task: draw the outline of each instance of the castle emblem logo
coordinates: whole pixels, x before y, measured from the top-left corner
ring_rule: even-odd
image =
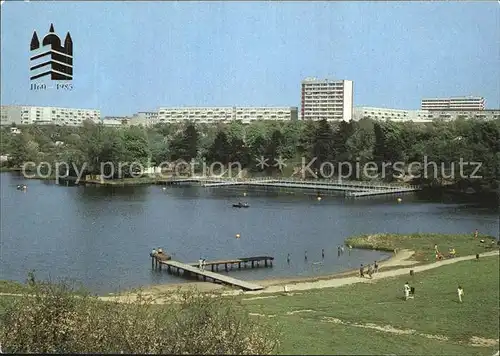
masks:
[[[64,45],[61,45],[61,40],[54,30],[53,24],[51,24],[48,34],[43,38],[41,45],[35,30],[30,45],[31,56],[30,54],[30,79],[33,80],[50,75],[50,80],[59,80],[68,81],[73,79],[73,44],[69,31],[64,41]]]

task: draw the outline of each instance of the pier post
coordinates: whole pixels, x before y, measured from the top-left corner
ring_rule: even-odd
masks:
[[[228,265],[229,264],[225,263],[225,271],[228,272]]]
[[[214,266],[212,263],[211,267],[211,271],[214,272]]]
[[[265,266],[266,268],[268,264],[267,263],[267,259],[265,259]]]
[[[254,268],[254,261],[251,262],[252,268]]]
[[[241,262],[238,262],[238,268],[241,269]]]
[[[162,264],[160,263],[158,263],[159,269],[161,272],[162,268]]]

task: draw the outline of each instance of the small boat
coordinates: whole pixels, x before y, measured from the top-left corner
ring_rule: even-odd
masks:
[[[27,186],[23,184],[24,185],[17,185],[17,190],[26,190],[27,188]]]
[[[243,203],[239,203],[237,204],[233,204],[233,207],[238,208],[247,208],[250,206],[246,203],[242,204]]]

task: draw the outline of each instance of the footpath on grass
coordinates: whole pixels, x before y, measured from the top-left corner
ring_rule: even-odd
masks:
[[[374,274],[372,279],[368,278],[362,278],[358,276],[353,276],[338,278],[334,278],[323,280],[290,283],[290,284],[273,285],[269,286],[262,290],[245,292],[240,290],[225,291],[219,294],[213,294],[213,296],[256,295],[279,293],[284,292],[286,286],[287,292],[293,292],[310,290],[314,289],[333,288],[358,283],[371,283],[381,279],[400,276],[409,274],[411,269],[417,273],[464,261],[476,259],[476,255],[468,255],[470,256],[457,257],[428,264],[422,265],[399,268],[386,271],[380,271]],[[166,293],[142,292],[142,295],[147,296],[156,297],[154,302],[157,304],[163,304],[175,301],[175,292]],[[108,296],[98,297],[104,301],[112,301],[126,303],[134,302],[137,299],[138,293],[129,293],[124,295]],[[480,259],[482,258],[500,255],[500,250],[493,251],[480,254]],[[392,266],[405,261],[400,261],[399,258],[392,261],[390,259],[383,267]],[[406,251],[403,255],[407,258],[411,256],[411,251]],[[407,261],[413,264],[418,262],[414,261]],[[267,297],[254,297],[257,298],[269,298]]]
[[[336,278],[311,282],[300,282],[286,285],[287,291],[301,291],[315,289],[338,287],[358,283],[369,283],[375,280],[379,280],[384,278],[395,277],[405,275],[409,275],[411,269],[416,273],[463,261],[476,259],[476,255],[470,255],[468,256],[451,258],[428,264],[401,268],[378,272],[373,275],[372,278],[363,278],[356,276],[340,278]],[[246,292],[245,294],[275,293],[284,291],[284,285],[277,285],[275,286],[270,286],[261,291]],[[480,257],[497,256],[500,254],[499,250],[492,251],[480,254]],[[394,265],[397,261],[388,261],[388,263],[383,265],[385,267]]]
[[[409,261],[408,259],[413,255],[413,251],[403,250],[395,256],[381,265],[382,268],[393,268],[386,271],[380,271],[372,275],[372,278],[355,276],[337,277],[333,277],[326,279],[310,281],[300,281],[271,285],[262,290],[245,292],[241,290],[226,290],[214,295],[228,296],[237,295],[255,295],[279,293],[284,291],[291,292],[303,291],[315,289],[332,288],[359,283],[372,283],[378,280],[405,275],[409,275],[411,269],[417,273],[464,261],[472,260],[476,259],[476,255],[470,255],[461,257],[457,257],[421,265],[416,265],[418,261]],[[145,291],[139,292],[144,296],[155,297],[155,303],[160,304],[171,302],[175,299],[175,290],[169,290],[162,293],[151,291]],[[98,297],[100,300],[127,303],[134,302],[137,298],[139,293],[132,292],[121,295],[105,296]],[[479,254],[480,258],[500,255],[500,250],[492,251]],[[18,293],[0,293],[0,296],[21,296],[24,294]],[[406,267],[398,268],[394,268],[401,265],[406,265]]]

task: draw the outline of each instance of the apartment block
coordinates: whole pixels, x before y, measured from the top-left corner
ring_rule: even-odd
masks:
[[[150,111],[146,112],[139,112],[133,115],[130,120],[130,125],[141,125],[148,126],[153,125],[158,122],[158,112]]]
[[[396,122],[403,122],[407,121],[420,122],[433,122],[433,116],[430,111],[424,110],[413,110],[393,109],[389,108],[367,107],[355,107],[354,112],[353,119],[358,121],[364,118],[369,118],[369,119],[385,121],[388,120]]]
[[[201,123],[212,123],[219,122],[228,123],[237,120],[247,123],[258,120],[278,120],[285,121],[298,119],[298,107],[191,107],[169,108],[164,108],[158,109],[158,115],[157,122],[170,122],[191,121]]]
[[[382,108],[370,107],[355,107],[354,112],[353,119],[357,121],[366,118],[384,121],[388,120],[396,122],[403,122],[407,121],[420,122],[431,122],[436,120],[447,121],[452,121],[458,119],[472,119],[489,120],[500,119],[500,110],[457,110],[453,111],[445,110],[441,111],[427,110],[409,110]]]
[[[335,80],[311,78],[307,78],[301,82],[301,116],[302,120],[321,120],[325,119],[329,121],[351,121],[353,113],[353,82],[349,80]]]
[[[130,123],[131,118],[124,116],[107,116],[102,119],[102,123],[104,126],[115,127],[119,127],[126,126]]]
[[[421,110],[438,111],[459,111],[472,110],[470,111],[485,110],[485,100],[483,97],[469,96],[467,97],[461,97],[439,98],[426,98],[421,100]]]
[[[96,123],[100,122],[100,111],[91,109],[66,108],[52,107],[26,106],[2,106],[2,125],[16,123],[16,124],[25,125],[35,124],[42,125],[47,124],[63,126],[65,125],[72,126],[79,126],[86,120],[90,120]]]
[[[9,126],[13,124],[18,125],[20,125],[22,120],[21,121],[21,116],[23,109],[21,106],[15,106],[12,105],[8,106],[1,106],[0,109],[0,126]]]
[[[500,119],[500,109],[488,110],[456,110],[428,111],[433,116],[433,120],[452,121],[458,119],[468,119],[487,120],[491,120]]]

